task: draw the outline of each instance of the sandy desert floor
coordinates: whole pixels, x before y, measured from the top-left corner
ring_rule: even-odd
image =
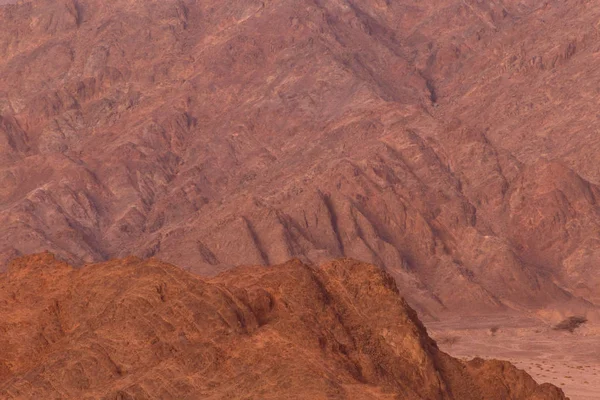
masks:
[[[539,383],[548,382],[561,387],[571,400],[600,400],[600,324],[588,323],[572,333],[553,330],[552,326],[534,319],[522,319],[507,317],[494,317],[492,318],[459,318],[437,322],[426,323],[430,335],[437,340],[440,348],[453,356],[465,359],[476,357],[502,359],[507,360],[526,371]],[[494,326],[496,331],[492,333]]]

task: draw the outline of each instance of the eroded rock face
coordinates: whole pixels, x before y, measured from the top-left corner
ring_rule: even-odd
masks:
[[[149,399],[211,398],[312,399],[515,399],[565,399],[561,390],[549,384],[537,385],[529,375],[506,362],[477,360],[464,363],[440,351],[412,310],[400,296],[393,277],[377,267],[347,259],[337,260],[313,269],[295,260],[273,267],[240,267],[208,280],[157,260],[145,261],[132,257],[75,269],[47,253],[15,260],[0,280],[0,397],[7,399],[58,398]]]
[[[49,249],[74,264],[127,256],[132,248],[139,257],[153,256],[211,275],[240,264],[276,264],[294,257],[316,263],[342,256],[365,260],[385,268],[397,281],[411,304],[430,314],[452,311],[485,312],[569,304],[582,309],[600,300],[600,277],[595,266],[600,252],[598,150],[600,143],[596,134],[597,28],[600,5],[573,0],[484,2],[455,0],[431,1],[225,1],[38,0],[0,7],[0,265],[16,256]]]

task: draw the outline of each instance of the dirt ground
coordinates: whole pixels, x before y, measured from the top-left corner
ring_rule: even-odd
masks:
[[[431,336],[437,340],[440,348],[453,356],[464,359],[476,357],[502,359],[507,360],[529,373],[539,383],[548,382],[562,388],[567,396],[572,400],[600,400],[600,324],[588,322],[573,333],[553,330],[551,325],[533,318],[503,317],[494,317],[487,318],[457,318],[436,322],[427,322],[426,325]]]

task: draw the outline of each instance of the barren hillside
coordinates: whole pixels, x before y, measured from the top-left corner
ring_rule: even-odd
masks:
[[[5,399],[294,399],[553,400],[565,399],[561,390],[549,384],[537,385],[529,375],[506,362],[477,359],[463,363],[440,351],[412,310],[400,296],[392,277],[378,267],[349,260],[335,261],[313,269],[296,260],[278,266],[238,268],[209,281],[157,260],[143,261],[132,257],[75,269],[46,253],[15,260],[0,281],[0,396]]]
[[[597,108],[599,3],[590,1],[469,0],[399,1],[371,0],[162,1],[36,0],[0,7],[0,252],[3,265],[16,256],[48,249],[76,264],[126,256],[157,257],[208,275],[242,264],[279,264],[293,257],[316,263],[345,255],[384,267],[394,277],[412,305],[430,314],[452,311],[484,312],[570,304],[581,310],[600,301],[600,280],[596,264],[600,254]]]

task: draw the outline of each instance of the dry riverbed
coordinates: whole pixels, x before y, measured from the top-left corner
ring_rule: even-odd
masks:
[[[548,382],[562,388],[571,400],[600,400],[600,324],[589,322],[571,333],[567,331],[555,331],[551,325],[535,319],[503,317],[489,318],[458,318],[437,322],[427,322],[426,325],[431,336],[437,340],[440,348],[455,357],[466,359],[477,357],[502,359],[507,360],[526,371],[539,383]]]

